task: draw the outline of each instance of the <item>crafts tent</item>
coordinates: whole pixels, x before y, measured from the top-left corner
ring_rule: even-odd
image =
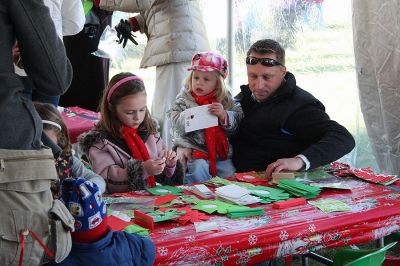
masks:
[[[357,145],[355,150],[340,160],[356,167],[370,167],[374,170],[389,174],[400,174],[400,109],[397,105],[399,94],[398,84],[399,52],[399,21],[397,17],[400,1],[396,0],[379,1],[371,0],[266,0],[261,2],[254,0],[237,0],[219,1],[199,0],[201,6],[209,40],[213,49],[218,51],[228,58],[230,75],[228,79],[233,95],[238,93],[240,85],[247,83],[246,70],[244,62],[245,54],[251,43],[262,38],[272,38],[281,42],[286,50],[286,67],[295,75],[299,86],[310,92],[323,102],[330,117],[345,126],[354,135]],[[147,38],[138,34],[139,46],[128,45],[112,62],[111,75],[129,68],[136,73],[144,77],[149,93],[149,99],[153,97],[152,87],[154,87],[155,72],[153,68],[139,69],[139,63]],[[128,16],[124,13],[116,12],[113,17],[114,23],[118,23],[121,16]]]

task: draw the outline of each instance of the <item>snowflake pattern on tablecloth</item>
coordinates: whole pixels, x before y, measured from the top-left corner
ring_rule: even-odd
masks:
[[[167,256],[168,252],[168,249],[164,247],[161,247],[157,249],[157,251],[160,255],[161,256]]]
[[[308,229],[309,229],[310,232],[315,232],[316,228],[317,227],[313,224],[310,224]]]
[[[386,196],[387,201],[388,200],[397,200],[400,196],[400,194],[398,193],[392,193]]]
[[[190,235],[192,236],[185,237],[187,241],[192,242],[193,242],[197,239],[196,238],[194,235]]]
[[[257,239],[258,240],[256,235],[249,235],[248,240],[248,241],[250,245],[255,245],[257,243]]]
[[[280,234],[280,239],[283,241],[288,239],[289,233],[288,235],[287,231],[281,231]]]

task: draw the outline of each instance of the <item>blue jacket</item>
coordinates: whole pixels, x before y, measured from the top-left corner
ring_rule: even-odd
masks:
[[[83,265],[110,266],[114,265],[123,266],[140,266],[153,265],[155,258],[155,246],[151,240],[141,236],[124,232],[115,232],[111,230],[103,239],[96,242],[87,244],[73,242],[71,253],[65,260],[58,264],[54,262],[46,264],[48,266],[58,265],[69,266]]]

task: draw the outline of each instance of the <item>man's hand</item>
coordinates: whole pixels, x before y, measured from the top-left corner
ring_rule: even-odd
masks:
[[[187,165],[187,161],[191,161],[193,159],[192,156],[192,150],[193,149],[189,148],[178,147],[177,150],[177,156],[179,161],[185,166]]]
[[[135,37],[137,37],[132,34],[132,28],[128,20],[124,20],[122,18],[116,27],[115,25],[115,29],[117,32],[117,36],[119,40],[118,43],[120,44],[122,43],[124,49],[126,45],[128,40],[129,40],[136,45],[138,45],[138,44],[134,38]]]
[[[298,171],[302,169],[304,165],[304,163],[302,159],[298,157],[294,157],[292,158],[285,158],[279,159],[276,161],[268,165],[265,171],[265,177],[269,179],[270,179],[273,172],[293,172]]]
[[[146,171],[149,175],[157,175],[162,173],[164,169],[166,164],[165,163],[166,159],[164,158],[160,158],[162,159],[150,159],[144,162],[143,161],[143,166]]]

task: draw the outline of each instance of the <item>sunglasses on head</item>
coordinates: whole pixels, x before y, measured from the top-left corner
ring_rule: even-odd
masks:
[[[277,66],[283,66],[281,63],[273,59],[269,58],[260,58],[250,57],[246,57],[246,64],[251,65],[255,65],[259,63],[260,63],[264,66],[270,67]]]

